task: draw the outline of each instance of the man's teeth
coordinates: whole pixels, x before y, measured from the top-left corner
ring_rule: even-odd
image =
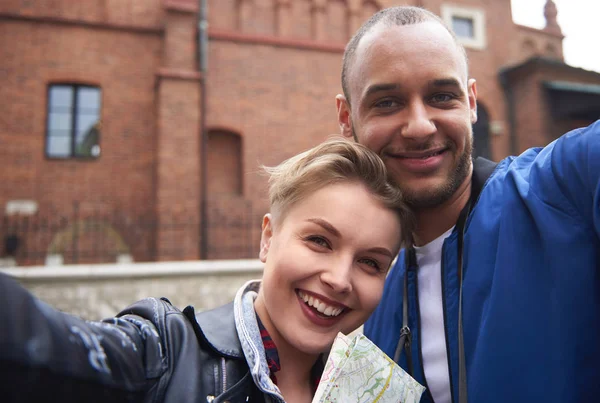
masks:
[[[439,155],[442,151],[437,151],[439,152],[435,152],[431,154],[421,157],[421,159],[425,159],[435,156]]]
[[[333,317],[338,316],[342,312],[344,308],[338,308],[328,305],[316,298],[312,296],[307,295],[299,290],[298,295],[303,299],[306,304],[316,309],[320,313],[324,315]]]

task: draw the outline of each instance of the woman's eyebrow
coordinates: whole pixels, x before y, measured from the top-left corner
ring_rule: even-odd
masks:
[[[331,224],[325,220],[321,218],[310,218],[305,221],[307,221],[311,222],[320,226],[328,232],[337,237],[341,237],[341,235],[339,231]]]

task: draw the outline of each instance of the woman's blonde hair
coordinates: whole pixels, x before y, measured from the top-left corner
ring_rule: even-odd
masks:
[[[312,193],[328,185],[343,182],[357,182],[365,186],[368,191],[386,207],[396,212],[400,221],[402,246],[411,245],[414,220],[412,213],[404,202],[402,194],[398,187],[389,181],[385,165],[378,155],[363,145],[338,138],[332,138],[315,147],[292,157],[274,167],[262,167],[269,176],[269,193],[271,213],[281,221],[288,210],[294,205]]]

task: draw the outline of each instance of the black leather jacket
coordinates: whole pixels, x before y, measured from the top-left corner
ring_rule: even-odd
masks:
[[[196,315],[192,307],[188,307],[182,312],[163,299],[151,298],[139,301],[121,312],[117,317],[98,322],[89,322],[55,310],[37,299],[11,279],[0,273],[0,351],[0,402],[166,402],[170,403],[203,402],[265,402],[264,396],[256,387],[249,371],[236,331],[233,313],[233,303]]]

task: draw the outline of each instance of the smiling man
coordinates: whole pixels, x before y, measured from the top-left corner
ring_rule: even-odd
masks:
[[[421,8],[393,7],[377,13],[359,29],[345,50],[342,73],[343,94],[336,97],[341,134],[368,146],[380,155],[416,214],[415,245],[401,253],[387,281],[382,302],[365,326],[365,334],[428,388],[422,402],[471,402],[537,401],[588,401],[600,397],[600,384],[595,381],[600,370],[600,230],[600,122],[565,135],[545,148],[530,149],[518,157],[510,157],[497,164],[482,159],[472,160],[472,125],[477,120],[475,79],[469,78],[466,53],[440,18]]]

